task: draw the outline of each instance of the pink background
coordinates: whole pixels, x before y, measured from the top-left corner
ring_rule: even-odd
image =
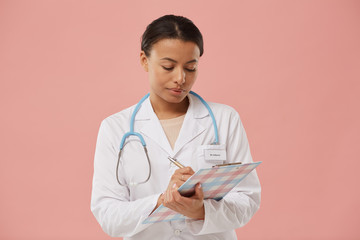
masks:
[[[148,23],[160,16],[171,13],[187,16],[194,21],[203,33],[205,41],[205,52],[200,62],[200,74],[193,89],[209,101],[224,102],[238,110],[246,128],[254,160],[263,162],[258,171],[263,190],[261,208],[248,225],[236,231],[240,239],[360,239],[360,206],[359,180],[360,130],[359,95],[360,83],[360,1],[234,1],[212,1],[200,0],[166,1],[162,0],[144,1],[69,1],[19,1],[1,0],[0,5],[0,104],[1,110],[0,133],[0,239],[110,239],[101,229],[90,211],[90,198],[95,144],[99,125],[102,119],[135,103],[148,91],[147,75],[139,65],[140,37]]]

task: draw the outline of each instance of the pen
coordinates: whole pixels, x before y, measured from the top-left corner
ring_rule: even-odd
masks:
[[[243,163],[241,162],[237,162],[233,163],[221,164],[213,166],[214,167],[231,166],[229,165],[239,165]]]
[[[185,167],[176,160],[177,159],[171,158],[169,155],[168,159],[174,164],[178,167],[180,168],[184,168]]]

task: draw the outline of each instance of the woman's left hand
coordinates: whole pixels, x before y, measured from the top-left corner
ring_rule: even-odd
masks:
[[[182,197],[178,191],[178,188],[176,184],[173,185],[172,188],[168,188],[163,195],[163,205],[169,208],[190,218],[201,220],[203,220],[205,216],[205,210],[203,201],[204,197],[200,182],[195,187],[195,194],[190,197]]]

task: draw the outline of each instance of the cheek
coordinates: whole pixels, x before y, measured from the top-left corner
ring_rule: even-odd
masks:
[[[151,76],[151,80],[159,83],[164,82],[170,77],[167,74],[166,75],[162,69],[154,69],[150,72],[149,73],[150,78]]]
[[[198,72],[194,72],[196,73],[191,74],[188,79],[188,83],[192,85],[193,83],[194,85],[194,81],[195,82],[197,78]]]

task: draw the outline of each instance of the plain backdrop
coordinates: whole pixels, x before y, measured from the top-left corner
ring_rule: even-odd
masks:
[[[0,184],[0,239],[111,239],[101,229],[90,211],[90,202],[95,144],[101,120],[135,103],[149,91],[147,76],[139,64],[140,38],[147,25],[154,19],[169,13],[187,16],[203,31],[205,51],[200,61],[198,79],[193,88],[208,101],[224,103],[234,107],[239,113],[246,129],[254,161],[264,161],[257,170],[262,186],[262,201],[260,209],[246,226],[237,230],[238,239],[360,239],[359,175],[360,159],[360,106],[360,1],[339,0],[271,1],[229,1],[185,0],[179,1],[151,0],[145,1],[47,0],[0,0]]]

